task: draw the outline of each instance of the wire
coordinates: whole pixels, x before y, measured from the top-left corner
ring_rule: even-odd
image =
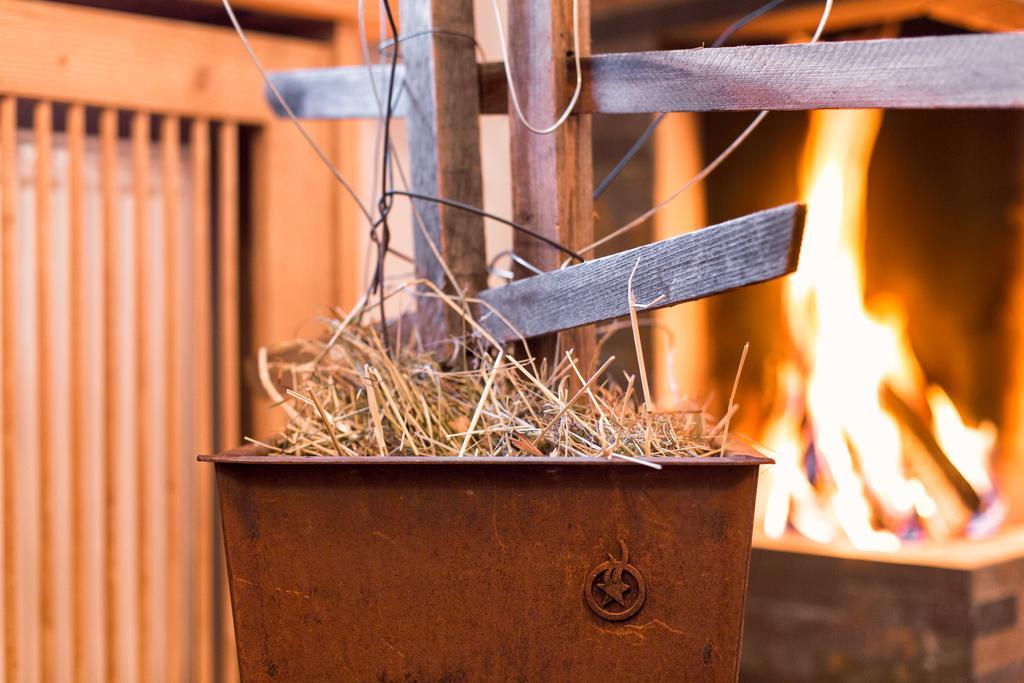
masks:
[[[587,253],[643,223],[694,184],[704,179],[709,175],[737,149],[761,123],[767,115],[769,111],[761,111],[755,117],[733,142],[697,174],[666,198],[644,213],[580,251],[583,253]]]
[[[386,352],[390,354],[390,340],[387,330],[387,324],[385,312],[385,263],[390,241],[390,228],[388,218],[393,202],[390,192],[389,181],[391,143],[390,138],[390,126],[393,113],[393,96],[399,49],[392,50],[384,119],[383,144],[383,162],[381,172],[381,195],[377,205],[379,217],[371,232],[371,238],[378,246],[376,272],[373,284],[373,290],[379,293],[379,310],[382,342]],[[397,40],[398,30],[393,15],[389,0],[382,0],[392,37]],[[376,229],[379,224],[380,230],[379,235]]]
[[[489,273],[507,281],[511,281],[515,279],[515,275],[512,271],[498,268],[497,265],[498,261],[507,256],[513,264],[517,264],[526,270],[540,276],[543,272],[511,250],[505,250],[495,255],[491,260],[487,268]]]
[[[750,135],[760,124],[768,114],[769,110],[763,110],[757,114],[751,122],[730,145],[696,175],[666,198],[641,215],[588,246],[580,250],[585,254],[632,229],[644,222],[667,205],[694,184],[704,179],[732,154]],[[819,40],[824,30],[833,5],[833,0],[825,0],[825,6],[820,20],[814,33],[809,42],[814,45]]]
[[[647,142],[667,114],[663,112],[654,119],[626,153],[594,190],[593,199],[599,198],[630,162]],[[710,46],[712,48],[719,48],[737,31],[752,21],[762,16],[782,4],[786,0],[772,0],[741,18],[726,28]]]
[[[410,192],[399,160],[391,148],[391,157],[398,165],[399,172],[402,177],[404,191],[392,191],[391,195],[407,197],[449,206],[485,217],[503,224],[532,237],[558,250],[571,258],[581,262],[585,260],[582,256],[558,243],[510,220],[488,212],[480,208],[458,201]],[[358,10],[360,39],[364,60],[374,96],[383,117],[383,104],[377,90],[371,65],[370,51],[365,29],[364,0],[358,0]],[[443,33],[438,30],[430,30],[398,35],[397,45],[409,38],[432,33]],[[456,35],[472,38],[468,35],[460,33]],[[397,43],[393,40],[388,42],[389,46]]]
[[[582,263],[586,260],[578,253],[522,225],[483,210],[477,207],[454,200],[430,196],[402,190],[390,190],[386,195],[402,196],[414,199],[436,203],[469,212],[504,224],[522,233],[530,236],[560,251],[570,257]]]
[[[575,107],[582,90],[582,74],[580,48],[579,0],[573,0],[572,4],[573,24],[573,49],[576,77],[575,90],[565,109],[553,124],[545,128],[538,128],[528,122],[521,108],[513,79],[503,23],[497,0],[492,0],[492,7],[494,11],[496,24],[503,60],[504,69],[510,97],[517,117],[528,130],[537,134],[550,134],[563,125]]]
[[[544,272],[517,254],[512,250],[505,250],[495,255],[491,261],[490,266],[496,266],[497,262],[503,257],[507,256],[512,262],[535,274],[540,275]]]
[[[377,207],[381,214],[376,220],[349,183],[308,132],[271,79],[255,52],[231,5],[229,0],[221,0],[224,8],[240,40],[262,79],[288,117],[317,156],[352,198],[371,227],[371,239],[377,246],[378,256],[373,281],[368,288],[368,292],[381,290],[380,309],[383,341],[387,349],[389,344],[383,306],[384,254],[389,253],[403,260],[413,262],[410,257],[390,248],[390,228],[386,219],[393,196],[403,196],[446,205],[474,213],[509,226],[546,244],[581,262],[585,260],[581,255],[523,226],[473,206],[452,200],[395,190],[390,186],[393,178],[392,163],[398,163],[390,137],[390,123],[393,113],[395,76],[397,65],[397,48],[392,54],[386,111],[382,102],[375,82],[365,30],[364,0],[358,0],[360,40],[373,94],[381,113],[380,126],[384,132],[382,144],[383,168],[379,170],[375,161],[374,175],[380,171],[382,190]],[[388,1],[383,0],[392,34],[391,46],[413,36],[399,36]],[[378,226],[382,229],[379,237],[376,232]],[[408,185],[403,176],[403,187]]]
[[[333,163],[322,150],[296,116],[292,109],[271,80],[251,45],[234,12],[229,0],[221,0],[233,26],[250,58],[260,74],[264,82],[271,91],[277,101],[304,138],[324,164],[328,167],[336,179],[345,189],[356,203],[368,222],[372,223],[373,219],[369,211],[360,199],[352,187]]]
[[[486,62],[487,58],[486,54],[482,47],[473,35],[461,32],[442,29],[426,29],[407,33],[403,33],[398,36],[397,40],[393,39],[382,42],[378,46],[378,52],[383,53],[393,46],[401,43],[413,38],[429,35],[441,35],[461,38],[472,42],[481,60]]]

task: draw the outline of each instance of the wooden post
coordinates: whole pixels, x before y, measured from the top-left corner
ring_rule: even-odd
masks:
[[[408,100],[407,124],[412,192],[454,200],[479,207],[482,203],[479,127],[479,94],[473,35],[473,0],[403,0],[401,4],[402,34],[412,37],[400,43],[407,74],[404,97]],[[414,201],[414,221],[421,217],[426,236],[414,226],[414,248],[417,276],[429,280],[450,292],[451,286],[426,237],[435,244],[465,295],[472,295],[487,286],[483,218],[471,213],[423,201]],[[427,347],[449,338],[445,307],[440,300],[423,297],[418,302],[418,333]],[[449,329],[452,335],[461,334],[461,326]],[[386,84],[379,94],[386,99]]]
[[[1007,365],[1007,379],[1004,398],[1003,418],[1002,451],[996,463],[999,480],[1003,482],[1019,482],[1024,480],[1024,423],[1020,420],[1024,410],[1024,163],[1018,161],[1019,169],[1015,183],[1020,193],[1018,203],[1011,215],[1011,220],[1016,232],[1013,241],[1015,245],[1015,271],[1012,276],[1007,306],[1008,348],[1012,350]],[[1005,485],[1001,493],[1005,496],[1009,510],[1008,518],[1011,523],[1024,522],[1024,492],[1021,486]],[[1024,154],[1024,121],[1018,123],[1015,150],[1019,161]]]
[[[590,116],[573,115],[553,133],[543,135],[532,132],[518,119],[510,102],[511,173],[513,214],[516,221],[571,248],[580,249],[593,242],[592,165]],[[524,116],[534,127],[548,127],[555,121],[572,97],[576,76],[567,69],[572,59],[574,29],[571,0],[521,0],[509,3],[508,37],[510,66]],[[553,336],[531,342],[531,350],[540,357],[553,357],[558,346],[563,351],[573,348],[584,366],[593,367],[595,342],[592,328],[587,327],[559,334],[559,346]],[[544,272],[556,269],[564,255],[530,236],[516,233],[512,248],[520,256]],[[579,45],[583,56],[590,55],[589,0],[579,0]]]
[[[653,373],[655,401],[662,407],[671,406],[684,395],[696,397],[707,390],[708,370],[708,305],[704,299],[679,306],[661,309],[654,313],[654,319],[664,331],[653,332]],[[702,167],[698,113],[671,113],[663,120],[656,131],[653,142],[654,166],[654,203],[658,202],[696,175]],[[706,225],[704,186],[693,187],[654,217],[653,241],[657,242]]]

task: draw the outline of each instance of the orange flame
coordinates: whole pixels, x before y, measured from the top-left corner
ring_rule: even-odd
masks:
[[[784,310],[797,357],[779,367],[779,387],[786,400],[776,408],[762,439],[779,462],[771,474],[763,522],[766,535],[778,538],[790,523],[804,536],[827,543],[842,533],[854,547],[865,550],[896,551],[901,539],[894,530],[937,514],[938,506],[920,479],[908,470],[900,424],[881,402],[880,389],[887,385],[903,396],[924,396],[933,414],[933,430],[938,442],[974,489],[983,496],[993,491],[988,460],[996,437],[991,423],[969,428],[942,389],[927,386],[907,339],[902,313],[896,308],[884,317],[864,308],[864,235],[868,166],[883,115],[879,110],[813,111],[803,165],[802,192],[809,209],[798,271],[785,283]],[[809,439],[813,446],[815,474],[810,477],[804,463]]]

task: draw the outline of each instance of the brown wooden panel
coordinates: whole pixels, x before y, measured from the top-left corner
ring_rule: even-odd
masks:
[[[261,127],[251,139],[250,167],[252,223],[249,249],[246,255],[252,277],[246,296],[251,302],[243,353],[254,355],[259,346],[294,338],[311,328],[305,327],[331,303],[334,287],[331,274],[338,268],[353,270],[351,256],[338,263],[334,259],[332,230],[336,229],[333,213],[336,183],[288,121],[278,121]],[[252,424],[246,427],[260,436],[270,434],[282,425],[283,411],[269,411],[266,397],[260,392],[250,392]],[[310,122],[304,125],[321,145],[329,144],[329,122]]]
[[[119,552],[126,542],[117,520],[126,505],[125,493],[118,483],[119,452],[127,445],[120,442],[118,427],[121,418],[115,389],[119,384],[124,369],[122,355],[125,350],[117,333],[124,315],[117,302],[121,284],[118,277],[119,241],[117,194],[118,148],[118,122],[116,110],[104,109],[100,114],[101,179],[101,196],[104,250],[104,359],[105,377],[104,436],[105,460],[104,464],[105,514],[105,609],[106,613],[105,662],[108,679],[116,681],[122,680],[123,672],[119,642],[121,627],[119,587],[131,578],[125,575],[119,563]]]
[[[0,238],[2,242],[0,254],[2,278],[3,408],[3,505],[4,525],[3,538],[4,560],[3,596],[4,600],[4,670],[8,681],[18,680],[21,670],[18,654],[19,636],[16,620],[16,602],[19,586],[17,579],[15,502],[16,444],[15,439],[16,417],[13,408],[18,399],[18,389],[14,375],[14,368],[17,361],[15,350],[16,263],[17,255],[15,244],[16,229],[17,185],[16,152],[16,100],[10,96],[0,99]]]
[[[67,178],[69,205],[70,271],[69,282],[71,330],[68,344],[71,354],[70,393],[71,402],[70,457],[72,497],[72,564],[71,568],[72,592],[73,672],[76,680],[85,680],[87,673],[87,573],[85,565],[87,538],[86,520],[89,495],[87,469],[94,464],[85,461],[87,417],[86,407],[88,402],[86,373],[89,360],[87,355],[86,282],[87,252],[85,218],[85,107],[76,103],[67,110],[67,144],[69,160]]]
[[[183,512],[182,467],[188,455],[183,442],[184,424],[182,406],[183,367],[181,361],[183,329],[180,317],[180,305],[183,292],[181,246],[181,189],[180,120],[174,116],[165,116],[160,124],[163,212],[165,287],[165,370],[166,376],[165,415],[168,426],[166,462],[164,466],[164,489],[168,498],[166,541],[167,571],[164,591],[166,635],[165,647],[166,681],[177,681],[183,678],[184,621],[183,616],[185,545],[183,535],[182,518]]]
[[[366,287],[359,269],[352,266],[362,258],[362,236],[368,228],[361,210],[348,193],[336,190],[334,194],[335,222],[330,231],[334,241],[332,250],[333,258],[332,280],[335,288],[331,295],[331,303],[347,310],[354,306]],[[350,180],[358,177],[361,160],[359,153],[363,122],[341,121],[333,124],[334,152],[333,161],[343,176]],[[353,64],[361,62],[357,28],[352,25],[339,24],[335,27],[334,44],[334,64]]]
[[[213,452],[213,333],[211,236],[210,175],[210,125],[205,119],[192,122],[191,139],[192,203],[192,258],[193,292],[191,327],[192,331],[194,392],[192,399],[196,450],[200,453]],[[213,680],[214,610],[214,540],[213,475],[210,467],[193,467],[195,538],[194,598],[192,678],[199,683],[209,683]]]
[[[936,20],[975,31],[1019,31],[1024,29],[1024,4],[1019,0],[933,0],[929,7],[929,15]]]
[[[154,340],[149,320],[151,259],[149,252],[151,245],[149,213],[150,153],[150,115],[138,111],[132,115],[131,133],[132,167],[133,229],[135,236],[135,318],[136,390],[134,398],[136,439],[137,561],[139,599],[138,610],[138,669],[140,676],[152,678],[152,640],[153,580],[151,559],[153,544],[150,519],[153,514],[148,496],[153,469],[153,459],[160,446],[151,439],[151,405],[154,400],[153,383],[154,368],[149,364],[149,352]]]
[[[239,129],[235,123],[222,123],[218,130],[218,212],[217,234],[218,318],[217,322],[219,346],[217,360],[219,396],[220,403],[217,409],[217,423],[220,428],[218,449],[228,448],[241,440],[239,293],[239,250],[238,242],[239,220]],[[238,679],[233,624],[229,618],[221,621],[220,644],[221,656],[220,679],[226,683]],[[228,607],[225,569],[222,561],[216,570],[224,607]]]
[[[351,2],[339,2],[335,0],[233,0],[231,4],[235,8],[282,15],[308,18],[322,20],[337,20],[353,22],[357,19],[356,4]],[[375,25],[378,12],[378,3],[366,3],[365,14],[368,26],[371,22]],[[222,0],[197,0],[201,3],[222,6]]]
[[[263,101],[262,82],[232,30],[56,3],[0,0],[0,64],[0,92],[23,96],[87,102],[91,104],[168,113],[229,117],[248,122],[266,121],[272,114]],[[252,35],[252,45],[268,68],[292,68],[329,65],[329,45],[308,40]]]
[[[674,391],[696,398],[708,390],[708,360],[709,332],[707,305],[705,301],[695,301],[688,304],[657,310],[652,317],[661,329],[652,333],[654,363],[652,370],[655,398],[660,407],[670,406],[675,398]],[[654,206],[699,173],[704,164],[701,153],[698,115],[691,113],[671,113],[661,122],[653,138],[654,170],[654,185],[651,202]],[[688,190],[654,217],[653,240],[658,241],[698,229],[707,224],[703,183]]]
[[[37,380],[39,401],[40,541],[40,562],[41,674],[44,680],[53,680],[56,673],[56,631],[55,584],[58,579],[54,559],[54,547],[57,542],[54,517],[57,504],[54,479],[56,455],[53,440],[55,425],[53,414],[55,397],[52,391],[54,357],[56,348],[52,327],[54,302],[53,213],[52,194],[53,116],[52,105],[46,101],[36,103],[34,109],[34,142],[36,157],[34,172],[35,190],[35,213],[37,300],[36,304],[37,328],[36,342],[38,358]]]

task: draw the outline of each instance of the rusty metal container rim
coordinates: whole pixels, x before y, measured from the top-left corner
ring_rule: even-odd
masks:
[[[526,456],[519,457],[497,456],[359,456],[355,457],[274,455],[265,446],[247,445],[213,455],[199,455],[198,461],[219,464],[258,465],[347,465],[351,466],[386,465],[492,465],[511,466],[520,465],[535,466],[644,467],[638,464],[616,459],[574,457]],[[775,460],[763,456],[736,452],[716,457],[668,457],[664,456],[643,458],[644,461],[670,467],[687,466],[755,466],[773,464]]]

